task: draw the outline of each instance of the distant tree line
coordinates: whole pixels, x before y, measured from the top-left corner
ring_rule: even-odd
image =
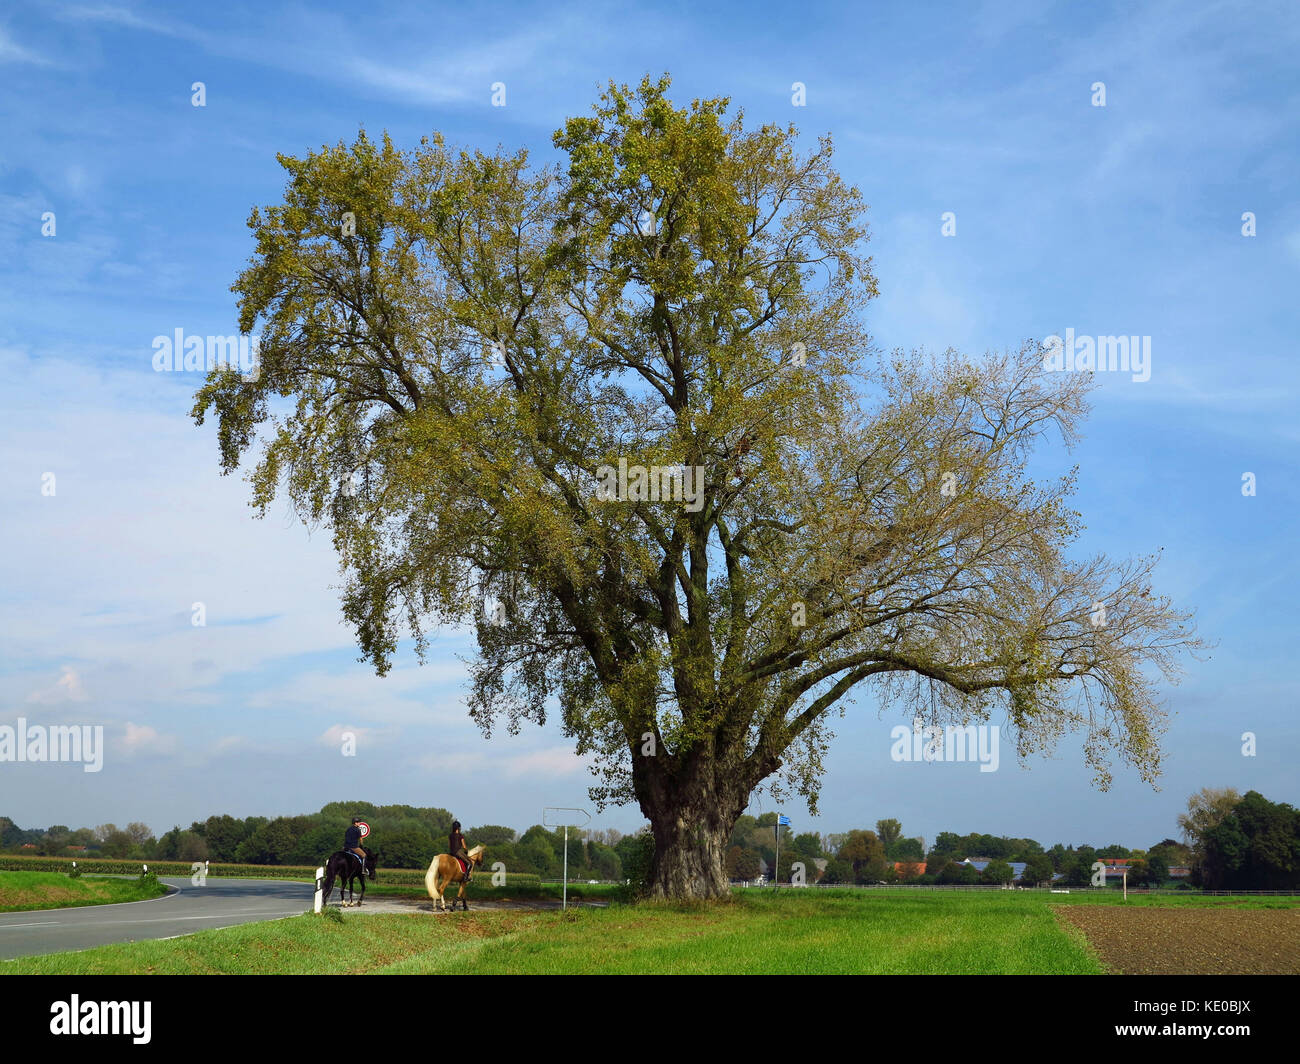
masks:
[[[274,865],[313,865],[339,849],[352,817],[359,814],[372,827],[365,845],[375,853],[381,868],[425,868],[438,853],[446,852],[452,814],[443,808],[354,802],[331,802],[315,813],[277,818],[215,815],[184,828],[177,825],[157,839],[147,824],[132,823],[122,830],[111,824],[73,830],[59,824],[47,829],[21,829],[8,817],[0,817],[0,851],[19,854],[127,858]],[[558,877],[564,865],[564,829],[534,825],[521,834],[504,825],[481,825],[464,831],[471,845],[482,843],[488,847],[490,865],[500,860],[511,871]],[[568,863],[570,878],[622,880],[624,858],[630,854],[635,863],[642,845],[636,836],[624,836],[614,830],[584,831],[576,827],[569,830]]]
[[[1170,883],[1170,868],[1188,867],[1190,884],[1208,889],[1265,890],[1300,890],[1300,812],[1288,805],[1270,802],[1253,790],[1243,797],[1231,789],[1204,789],[1188,801],[1188,813],[1178,817],[1184,841],[1166,838],[1143,850],[1116,844],[1101,846],[1056,844],[1046,850],[1037,840],[976,833],[939,832],[927,853],[922,839],[904,837],[898,819],[881,819],[874,828],[831,834],[793,833],[790,827],[781,827],[779,881],[789,881],[794,862],[804,862],[806,881],[833,884],[913,883],[922,885],[1001,884],[1016,881],[1012,862],[1026,865],[1018,881],[1024,886],[1056,882],[1069,886],[1090,886],[1095,861],[1109,859],[1126,859],[1130,887],[1159,887]],[[725,865],[732,880],[752,880],[764,872],[770,876],[776,859],[776,812],[756,817],[742,816],[732,833]],[[982,872],[960,862],[966,859],[990,861]]]
[[[1169,881],[1171,867],[1189,867],[1191,884],[1209,889],[1252,890],[1300,890],[1300,811],[1287,804],[1270,802],[1257,792],[1207,788],[1192,796],[1178,821],[1184,841],[1166,838],[1144,850],[1113,844],[1102,847],[1056,844],[1047,850],[1034,839],[940,831],[927,853],[922,838],[904,836],[898,819],[879,819],[873,828],[821,835],[780,826],[780,856],[777,864],[777,814],[741,815],[732,831],[725,857],[726,872],[734,880],[750,881],[775,868],[780,881],[789,881],[800,863],[807,883],[999,884],[1013,882],[1012,862],[1026,864],[1020,883],[1035,885],[1055,880],[1069,886],[1088,886],[1098,859],[1127,858],[1129,886],[1161,886]],[[0,851],[48,856],[84,856],[278,865],[312,865],[338,849],[353,814],[363,816],[373,830],[365,845],[376,853],[381,868],[423,868],[446,847],[452,815],[443,808],[357,802],[331,802],[314,814],[276,818],[215,815],[156,837],[145,823],[76,828],[23,829],[0,815]],[[571,879],[636,880],[647,870],[654,843],[644,830],[629,836],[613,830],[579,830],[569,830],[568,866]],[[504,825],[483,825],[465,830],[469,843],[487,845],[490,865],[500,861],[511,871],[558,877],[564,864],[564,829],[533,825],[522,833]],[[960,862],[967,858],[990,860],[982,873]]]

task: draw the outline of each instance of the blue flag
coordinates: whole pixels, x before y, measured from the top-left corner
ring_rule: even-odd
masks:
[[[783,814],[779,814],[778,819],[778,825],[783,826],[790,826],[791,822],[789,818]]]

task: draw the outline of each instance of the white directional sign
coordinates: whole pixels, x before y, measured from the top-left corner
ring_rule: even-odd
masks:
[[[543,816],[543,825],[553,827],[563,826],[565,831],[564,846],[564,869],[562,895],[563,895],[562,908],[567,911],[567,855],[568,829],[571,823],[575,826],[585,826],[591,819],[589,814],[583,809],[567,807],[544,807]],[[582,817],[581,821],[575,822],[572,817],[572,813]]]

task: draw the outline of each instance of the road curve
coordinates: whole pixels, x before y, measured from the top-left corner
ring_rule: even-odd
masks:
[[[159,877],[176,891],[162,898],[136,902],[58,909],[35,910],[0,914],[0,961],[31,955],[80,950],[107,944],[174,937],[199,931],[300,914],[312,907],[314,883],[276,880],[208,878],[204,886],[194,886],[188,878]]]

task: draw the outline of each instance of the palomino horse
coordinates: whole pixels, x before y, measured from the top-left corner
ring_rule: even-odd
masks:
[[[437,909],[445,911],[444,891],[450,884],[460,882],[459,892],[451,905],[454,912],[457,900],[467,912],[468,907],[465,898],[465,884],[460,862],[456,857],[448,854],[441,854],[434,858],[425,876],[426,888]],[[471,865],[477,868],[482,865],[484,846],[480,844],[467,851]]]

